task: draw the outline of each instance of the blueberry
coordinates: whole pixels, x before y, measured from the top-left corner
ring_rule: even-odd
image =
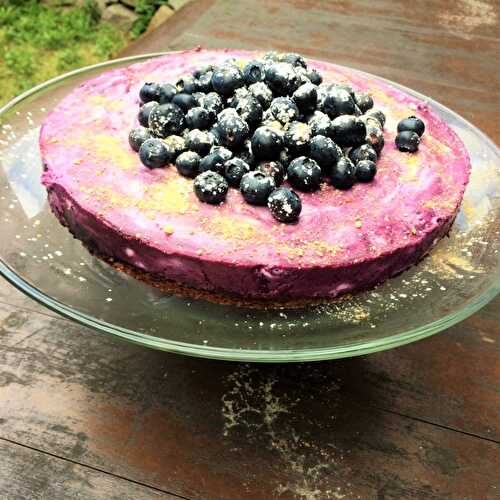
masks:
[[[312,111],[316,108],[317,102],[317,87],[311,83],[306,83],[302,85],[293,93],[292,98],[295,103],[299,109],[301,113],[306,113]]]
[[[198,129],[202,130],[206,129],[211,125],[212,121],[209,113],[205,108],[201,107],[192,107],[187,113],[185,117],[186,122],[187,126],[191,129]]]
[[[354,91],[350,85],[343,83],[345,84],[334,84],[334,88],[342,90],[348,92],[353,100],[354,100],[355,95]]]
[[[219,131],[216,126],[217,125],[213,125],[208,131],[211,136],[213,140],[213,146],[219,146],[221,143],[219,135]]]
[[[306,83],[311,83],[308,77],[307,76],[307,70],[301,66],[297,66],[299,67],[294,67],[294,69],[299,80],[299,86],[300,86]]]
[[[188,132],[185,139],[187,149],[191,151],[197,152],[200,156],[204,156],[208,154],[214,142],[213,137],[210,133],[196,129],[195,129]]]
[[[250,85],[264,80],[265,74],[264,69],[264,65],[259,61],[253,60],[246,64],[243,70],[243,76],[246,84]]]
[[[139,156],[142,163],[147,167],[151,169],[164,167],[172,161],[173,161],[173,153],[164,142],[162,139],[152,138],[143,142],[139,150]]]
[[[161,137],[165,137],[169,135],[181,133],[184,128],[185,123],[184,114],[180,108],[174,104],[170,103],[155,106],[149,115],[149,127],[156,136]]]
[[[240,116],[239,115],[234,107],[226,107],[217,115],[217,119],[219,120],[223,118],[231,116],[236,117]],[[230,100],[233,101],[233,99]]]
[[[181,108],[184,113],[185,113],[190,109],[198,105],[196,98],[192,95],[187,93],[177,93],[173,98],[171,102]]]
[[[425,129],[425,125],[422,120],[415,116],[411,116],[407,118],[402,120],[398,124],[397,129],[398,133],[404,131],[410,131],[414,132],[420,136],[424,133]]]
[[[323,101],[321,109],[325,113],[332,119],[333,119],[341,115],[352,115],[355,111],[355,103],[349,92],[339,87],[335,87],[328,91]]]
[[[250,140],[246,140],[243,145],[241,149],[237,151],[237,156],[241,159],[245,161],[250,167],[252,169],[256,162],[256,160],[252,151],[251,142]]]
[[[181,136],[175,135],[171,135],[164,139],[165,144],[173,151],[175,158],[179,155],[186,150],[186,146],[185,141]]]
[[[417,151],[420,142],[420,138],[418,134],[408,130],[404,130],[406,131],[399,132],[395,139],[395,143],[398,149],[403,152],[413,152]]]
[[[314,159],[302,156],[293,160],[289,165],[287,171],[288,180],[293,187],[301,191],[310,192],[319,189],[322,173],[321,169]]]
[[[160,93],[160,84],[152,82],[146,82],[141,88],[139,93],[140,99],[144,104],[151,101],[159,101]]]
[[[381,128],[383,128],[385,124],[386,119],[385,114],[381,111],[377,109],[372,108],[365,113],[365,116],[371,117],[377,119],[380,124]]]
[[[369,160],[376,163],[378,157],[376,152],[373,147],[367,144],[362,145],[352,149],[349,154],[349,157],[355,165],[360,161],[365,160]]]
[[[362,113],[366,113],[369,109],[373,108],[374,103],[372,98],[368,93],[360,92],[355,92],[354,95],[354,100],[356,104],[359,108],[361,112]]]
[[[382,131],[382,126],[379,121],[379,120],[372,116],[369,116],[365,114],[362,115],[358,118],[365,123],[366,128],[371,127],[379,129],[381,133]]]
[[[151,138],[150,130],[140,125],[139,127],[132,129],[130,133],[128,138],[130,146],[134,151],[138,152],[142,144],[147,140]]]
[[[209,153],[208,155],[202,158],[200,162],[199,167],[200,172],[204,172],[210,170],[218,173],[223,175],[224,171],[224,160],[220,154],[216,153]]]
[[[248,87],[249,92],[256,98],[263,109],[267,109],[270,105],[273,99],[273,94],[270,88],[263,82],[258,82],[253,84]]]
[[[264,111],[263,112],[262,122],[270,122],[275,121],[275,119],[271,112],[271,111],[269,108]],[[280,125],[281,127],[281,124]]]
[[[213,73],[210,71],[200,76],[197,81],[197,87],[199,92],[208,93],[212,91],[213,89],[211,81]]]
[[[300,80],[293,67],[291,64],[282,62],[271,64],[266,70],[265,79],[266,82],[274,93],[281,96],[291,95],[300,85]]]
[[[243,73],[240,71],[238,67],[231,65],[225,65],[215,69],[213,73],[211,82],[213,88],[217,93],[226,97],[234,93],[236,89],[244,85]]]
[[[199,66],[201,67],[195,68],[192,72],[192,74],[194,78],[198,79],[205,74],[206,74],[213,71],[213,66],[209,64],[210,65]]]
[[[167,84],[162,84],[159,89],[158,101],[160,104],[164,104],[172,101],[173,97],[176,95],[177,91],[176,87],[172,84],[166,83]]]
[[[273,129],[272,128],[263,126],[258,128],[254,133],[251,140],[251,146],[254,156],[259,160],[270,160],[278,158],[282,147],[282,140],[280,134]]]
[[[377,170],[376,163],[370,160],[361,160],[356,164],[355,169],[355,173],[356,179],[360,182],[368,182],[372,181],[376,174]]]
[[[242,177],[247,173],[250,172],[250,166],[243,159],[235,157],[227,160],[224,164],[224,175],[227,181],[230,186],[238,188],[240,185]]]
[[[319,72],[315,69],[308,69],[306,74],[312,84],[317,85],[321,84],[322,82],[322,77]]]
[[[194,192],[200,201],[211,204],[220,204],[225,200],[229,186],[226,180],[219,174],[210,170],[202,173],[197,176],[194,181]]]
[[[214,121],[219,113],[223,110],[224,106],[221,98],[218,94],[214,92],[209,92],[211,93],[206,94],[203,98],[199,100],[199,104],[206,109],[209,113],[212,120]]]
[[[293,155],[298,155],[307,153],[311,136],[311,130],[308,124],[296,121],[290,123],[284,134],[283,139],[284,144]]]
[[[231,149],[235,149],[241,146],[249,133],[249,128],[247,123],[235,112],[234,114],[230,113],[219,114],[219,118],[216,127],[220,141],[222,145]],[[230,109],[224,111],[229,111]]]
[[[283,166],[285,170],[286,171],[290,163],[293,159],[294,158],[290,152],[286,149],[282,149],[280,152],[279,157],[279,161]]]
[[[241,87],[235,91],[234,95],[228,98],[224,105],[226,110],[227,109],[235,109],[239,101],[246,98],[251,95],[246,87]]]
[[[331,139],[325,136],[317,135],[311,139],[309,146],[309,156],[316,161],[322,170],[323,174],[328,175],[330,174],[332,169],[343,156],[343,153],[340,147]]]
[[[320,135],[330,137],[333,135],[333,127],[332,123],[330,119],[327,115],[320,111],[315,111],[315,113],[309,118],[308,123],[311,129],[311,133],[313,136]]]
[[[228,103],[230,107],[235,107],[239,99],[242,99],[247,97],[251,94],[250,93],[247,87],[243,86],[235,90],[234,94],[228,98]]]
[[[282,123],[275,119],[274,119],[271,114],[271,117],[267,116],[266,115],[262,122],[262,126],[268,127],[274,130],[282,137],[284,132],[284,128]]]
[[[298,67],[307,68],[307,65],[303,57],[298,54],[294,53],[285,53],[280,56],[279,59],[281,62],[288,63],[295,67]]]
[[[138,120],[141,125],[145,127],[148,127],[149,121],[149,116],[151,112],[158,104],[156,101],[149,101],[140,107],[138,115]]]
[[[263,114],[262,108],[259,102],[253,95],[249,95],[237,99],[234,106],[238,114],[242,119],[246,121],[250,128],[254,128],[261,122]]]
[[[355,167],[351,161],[351,160],[343,156],[332,169],[330,177],[331,184],[338,189],[349,189],[354,185],[355,181]]]
[[[274,218],[281,222],[293,222],[297,220],[301,212],[302,206],[300,198],[293,190],[285,187],[275,189],[269,196],[267,204]]]
[[[249,204],[258,205],[266,205],[269,196],[276,186],[274,180],[270,176],[258,171],[252,171],[243,175],[240,185],[240,190],[244,198]]]
[[[331,90],[335,88],[335,84],[329,83],[324,82],[317,86],[317,106],[320,110],[322,108],[324,101],[327,95]]]
[[[286,97],[276,97],[272,102],[269,109],[274,118],[279,121],[283,124],[285,124],[298,119],[300,113],[297,106],[290,98]]]
[[[200,156],[198,153],[191,151],[187,151],[180,154],[177,158],[175,163],[177,169],[180,174],[186,177],[193,178],[197,176],[199,172]]]
[[[196,104],[196,107],[203,107],[202,104],[201,104],[206,95],[204,92],[193,92],[195,93],[191,94],[195,100]]]
[[[278,62],[280,57],[278,53],[275,51],[269,51],[265,53],[263,57],[265,61]]]
[[[333,139],[339,146],[344,147],[352,146],[354,147],[364,143],[366,135],[366,125],[358,118],[351,115],[340,115],[332,121],[333,133]]]
[[[233,155],[232,151],[222,146],[215,145],[210,149],[210,153],[216,153],[220,155],[223,159],[225,162],[233,157]]]
[[[370,124],[366,126],[366,136],[365,140],[367,144],[371,145],[379,156],[385,144],[385,140],[383,134],[382,129],[378,127],[374,126]]]
[[[185,74],[180,77],[176,83],[176,87],[178,92],[182,93],[191,94],[198,90],[196,79],[192,74]]]
[[[259,163],[255,170],[263,173],[273,178],[276,186],[282,185],[284,179],[285,173],[284,166],[278,161],[270,160],[266,160]]]

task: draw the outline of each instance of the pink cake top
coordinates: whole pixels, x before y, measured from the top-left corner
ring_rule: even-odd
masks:
[[[245,60],[256,58],[256,52],[194,50],[170,54],[128,67],[107,72],[85,83],[65,98],[48,117],[41,131],[40,142],[46,168],[44,184],[62,186],[81,208],[96,215],[111,228],[169,254],[188,256],[203,260],[251,265],[266,264],[271,269],[319,266],[345,266],[392,252],[401,247],[411,246],[456,211],[468,179],[470,164],[465,148],[455,133],[422,102],[380,80],[328,63],[311,60],[307,63],[322,73],[325,82],[347,82],[356,90],[369,92],[387,118],[384,129],[385,145],[377,165],[378,172],[374,181],[368,184],[357,184],[349,191],[340,191],[325,183],[316,193],[301,194],[303,208],[298,223],[286,224],[277,222],[266,207],[248,205],[237,190],[230,189],[225,203],[215,206],[201,203],[194,194],[192,180],[180,176],[174,167],[152,170],[145,168],[128,143],[128,133],[137,123],[139,89],[145,81],[175,82],[179,76],[201,65],[221,62],[229,57]],[[415,113],[425,122],[426,129],[417,153],[409,154],[398,151],[394,144],[397,121]]]

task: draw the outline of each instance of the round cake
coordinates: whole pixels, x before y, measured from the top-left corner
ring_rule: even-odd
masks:
[[[247,203],[238,189],[229,189],[224,202],[217,204],[204,203],[195,195],[193,179],[182,176],[173,165],[162,168],[147,168],[129,144],[129,131],[138,125],[139,93],[145,82],[176,82],[181,76],[206,65],[217,65],[232,57],[239,66],[264,54],[249,51],[197,49],[169,54],[127,67],[106,72],[81,85],[70,94],[47,116],[40,133],[40,147],[44,165],[43,182],[47,189],[50,206],[60,221],[95,254],[126,266],[146,280],[169,283],[222,296],[278,302],[300,299],[327,299],[373,286],[405,270],[426,255],[441,237],[447,234],[458,210],[470,172],[470,163],[466,149],[455,133],[423,102],[378,79],[326,62],[307,60],[308,68],[315,68],[326,82],[348,84],[355,92],[367,92],[386,117],[384,128],[385,146],[377,160],[377,176],[369,183],[356,183],[351,189],[338,189],[324,179],[317,191],[300,193],[302,210],[297,220],[289,224],[278,221],[267,207]],[[416,114],[426,125],[417,152],[401,152],[395,144],[398,121]]]

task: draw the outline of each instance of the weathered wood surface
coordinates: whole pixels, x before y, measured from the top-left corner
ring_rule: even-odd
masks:
[[[75,500],[135,500],[140,499],[149,500],[172,500],[180,498],[115,476],[65,460],[13,443],[0,439],[0,499],[5,500]]]
[[[165,354],[122,343],[59,319],[5,305],[0,305],[0,367],[0,437],[189,498],[272,498],[282,492],[284,498],[300,497],[300,492],[333,491],[350,496],[372,497],[382,490],[388,498],[462,496],[473,498],[494,498],[495,488],[499,486],[500,457],[498,440],[497,350],[478,360],[493,344],[483,341],[466,322],[446,333],[409,347],[361,358],[324,363],[254,367],[233,363],[217,363]],[[470,387],[465,395],[461,389],[468,380]]]
[[[499,360],[500,298],[457,326],[424,341],[390,351],[359,358],[313,364],[255,366],[190,359],[149,350],[121,342],[65,321],[22,295],[5,282],[0,282],[0,498],[161,498],[173,494],[192,499],[291,498],[498,498],[500,492],[500,365]],[[123,55],[202,46],[292,49],[308,55],[364,69],[407,85],[440,101],[472,121],[498,142],[500,138],[498,96],[499,8],[493,1],[413,2],[410,8],[402,2],[338,2],[307,0],[283,2],[276,0],[199,0],[187,5],[163,26],[126,49]]]

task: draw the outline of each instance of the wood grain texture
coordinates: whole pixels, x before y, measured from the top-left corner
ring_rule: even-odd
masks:
[[[5,500],[34,500],[47,499],[56,500],[170,500],[179,499],[179,497],[136,484],[127,480],[119,478],[76,464],[6,441],[0,440],[0,499]]]
[[[495,363],[480,375],[436,369],[443,376],[437,379],[422,366],[422,356],[450,351],[444,364],[470,366],[479,364],[474,355],[484,355],[484,350],[473,345],[475,336],[468,329],[451,331],[406,348],[354,359],[310,364],[255,366],[193,359],[166,354],[119,342],[66,321],[8,306],[0,306],[0,337],[3,347],[0,356],[0,436],[50,453],[189,498],[298,498],[315,490],[371,498],[382,490],[386,498],[437,498],[462,495],[469,498],[494,498],[495,488],[500,488],[500,445],[491,439],[498,435]],[[482,391],[480,397],[456,393],[466,377],[479,380],[470,392]],[[468,431],[480,429],[487,440],[445,428],[462,425]],[[449,344],[439,345],[446,336],[454,344],[468,343],[468,349],[451,350]],[[439,426],[399,415],[406,414],[439,422]]]

